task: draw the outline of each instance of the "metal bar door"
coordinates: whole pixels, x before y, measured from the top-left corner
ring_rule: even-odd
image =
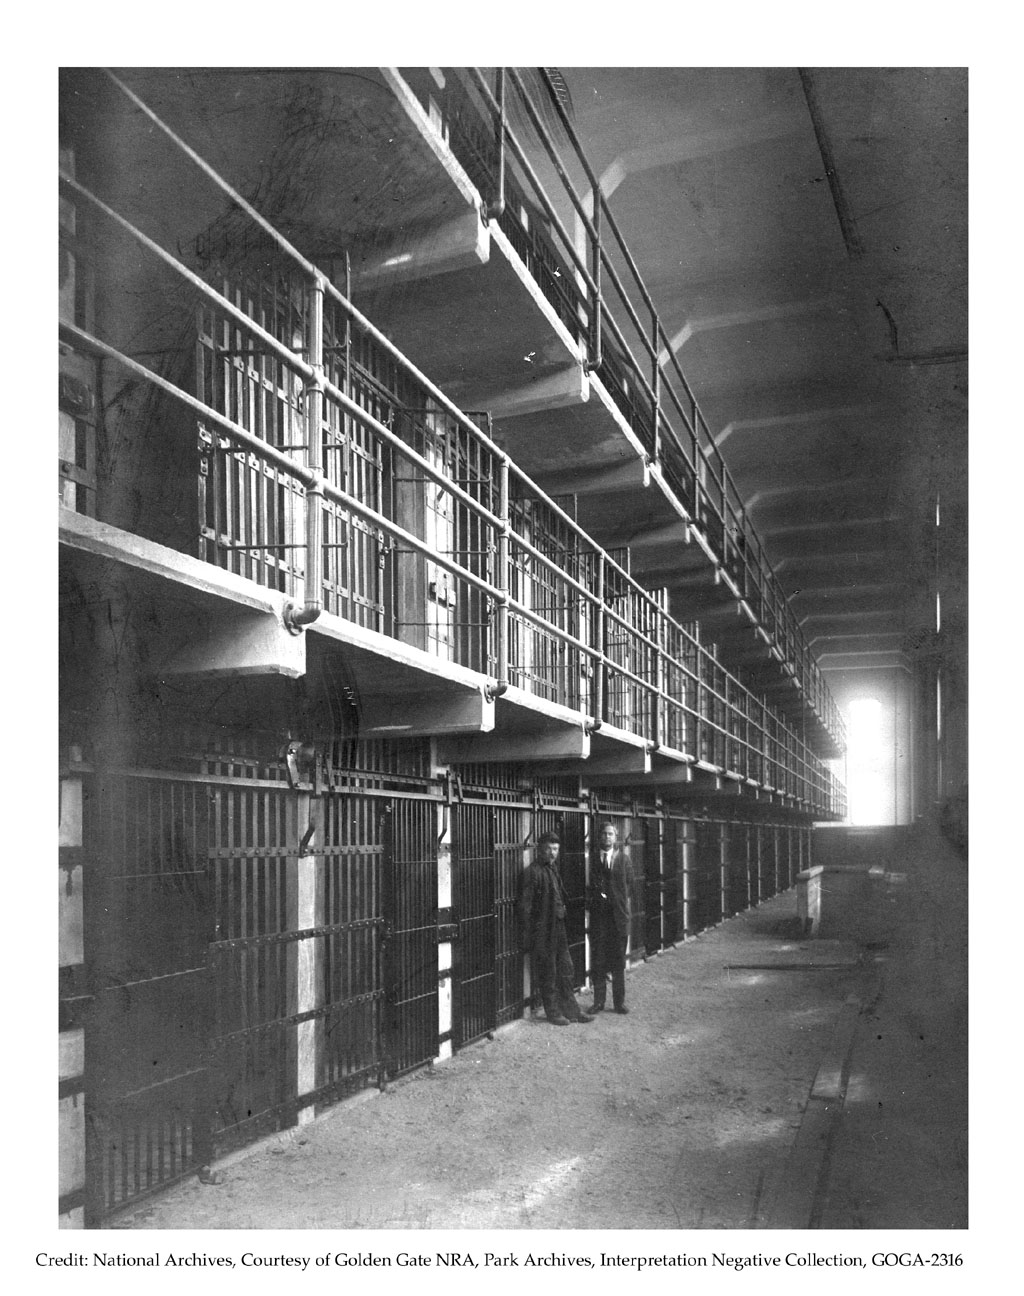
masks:
[[[318,1087],[324,1101],[382,1079],[383,1052],[383,846],[380,833],[380,802],[374,798],[350,794],[327,794],[324,800],[323,839],[324,918],[327,934],[324,939],[324,1014],[319,1051]]]
[[[97,776],[86,784],[83,830],[85,849],[85,958],[95,997],[86,1022],[86,1225],[95,1227],[109,1213],[179,1179],[210,1159],[206,1053],[210,1024],[210,985],[205,956],[212,926],[206,852],[208,789],[194,783],[118,774]]]
[[[522,821],[521,813],[517,808],[499,806],[493,810],[495,867],[496,1019],[500,1025],[522,1017],[524,1009],[524,988],[523,961],[516,912],[516,900],[523,864]]]
[[[634,837],[643,833],[644,849],[643,853],[644,873],[644,938],[647,955],[653,955],[661,949],[663,942],[663,912],[665,896],[665,882],[662,872],[662,844],[661,821],[657,819],[634,819],[633,824]]]
[[[746,825],[734,823],[722,823],[722,833],[723,865],[726,881],[724,890],[725,906],[723,917],[731,917],[743,911],[748,906],[747,849]]]
[[[393,1078],[434,1058],[438,1050],[438,867],[435,806],[429,802],[396,798],[389,805],[385,823],[384,909],[386,942],[384,962],[386,1074]]]
[[[778,894],[782,888],[782,852],[781,835],[783,830],[779,826],[775,825],[769,829],[770,838],[772,890],[772,895]]]
[[[754,868],[757,884],[757,898],[759,903],[769,898],[772,893],[769,880],[769,837],[770,829],[762,823],[752,827],[752,849],[755,861]]]
[[[663,871],[663,904],[664,940],[666,947],[684,939],[685,932],[684,891],[684,824],[679,819],[664,819],[661,826]]]
[[[630,897],[630,930],[628,958],[631,963],[644,960],[648,951],[647,934],[647,873],[646,820],[626,817],[620,828],[620,840],[624,843],[630,858],[632,883]]]
[[[692,936],[699,930],[698,921],[698,882],[696,822],[692,820],[685,820],[680,823],[678,830],[681,844],[681,873],[680,884],[682,896],[683,931],[686,936]]]
[[[458,935],[454,951],[453,1047],[459,1048],[492,1030],[497,1020],[496,866],[494,844],[495,831],[494,812],[490,806],[461,804],[454,807],[452,824],[453,920],[457,923]]]
[[[720,826],[718,822],[697,821],[695,825],[696,849],[696,890],[693,911],[694,931],[701,931],[718,923],[721,919],[721,837]]]
[[[208,954],[215,987],[215,1016],[211,1079],[214,1135],[220,1151],[296,1123],[296,1041],[291,1004],[297,934],[294,929],[291,888],[298,842],[296,793],[285,787],[210,784],[211,812],[209,847],[216,929]]]

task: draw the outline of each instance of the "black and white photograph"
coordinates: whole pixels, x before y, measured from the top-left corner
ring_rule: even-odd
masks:
[[[59,82],[59,1090],[54,1234],[35,1265],[110,1270],[152,1265],[312,1271],[397,1282],[396,1267],[564,1282],[685,1277],[676,1271],[774,1267],[785,1281],[961,1265],[968,1223],[967,66],[161,66],[144,66],[61,66]]]

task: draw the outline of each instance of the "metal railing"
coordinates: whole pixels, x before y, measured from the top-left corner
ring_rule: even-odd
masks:
[[[603,381],[649,456],[707,544],[738,596],[748,604],[757,623],[790,667],[807,703],[840,752],[845,745],[845,725],[774,573],[653,302],[563,104],[543,68],[562,133],[570,144],[571,163],[566,162],[530,91],[516,69],[443,68],[444,88],[416,69],[402,69],[411,89],[425,105],[437,103],[448,144],[480,191],[488,218],[496,220],[586,355],[588,369]],[[539,177],[536,164],[510,123],[509,113],[515,106],[523,112],[541,144],[541,158],[553,169],[583,237],[581,250]],[[570,163],[582,173],[582,185],[570,176]]]
[[[515,687],[578,712],[593,729],[620,728],[656,748],[785,794],[820,817],[843,814],[841,786],[793,728],[719,664],[690,628],[669,617],[660,596],[644,589],[516,466],[479,425],[420,373],[317,267],[307,260],[111,73],[106,75],[184,157],[196,165],[263,239],[253,263],[206,266],[204,278],[65,171],[61,188],[81,209],[83,230],[93,229],[93,244],[120,239],[183,287],[184,333],[165,292],[154,293],[152,308],[162,330],[175,340],[162,372],[93,330],[62,322],[62,340],[108,367],[107,386],[120,389],[119,417],[126,428],[154,415],[145,393],[169,397],[193,428],[195,455],[183,472],[195,485],[196,517],[178,543],[210,561],[291,596],[296,630],[325,610],[481,673],[494,695]],[[107,285],[107,320],[121,322],[115,285]],[[133,284],[133,310],[138,314],[145,274]],[[90,238],[83,234],[79,252],[90,256]],[[183,377],[182,357],[195,367]],[[145,510],[137,531],[146,535]]]

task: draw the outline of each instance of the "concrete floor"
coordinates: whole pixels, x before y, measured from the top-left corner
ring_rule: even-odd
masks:
[[[827,1187],[814,1225],[824,1228],[967,1228],[967,1080],[968,1058],[967,863],[937,835],[919,843],[903,864],[907,874],[876,890],[874,926],[887,942],[876,993],[862,1008],[850,1053],[844,1102],[830,1148]]]
[[[217,1184],[189,1181],[113,1222],[121,1229],[959,1229],[967,1227],[966,1120],[966,863],[939,839],[918,840],[907,858],[825,889],[820,937],[804,940],[798,930],[795,892],[786,893],[631,971],[627,984],[632,1014],[561,1030],[527,1019],[366,1101],[349,1103],[220,1167]]]

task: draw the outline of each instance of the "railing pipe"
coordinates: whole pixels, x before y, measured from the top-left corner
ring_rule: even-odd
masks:
[[[652,341],[654,345],[654,354],[652,362],[652,377],[654,390],[653,405],[653,419],[654,447],[653,456],[655,464],[659,464],[661,460],[662,416],[661,399],[662,376],[659,349],[657,348],[659,324],[657,316],[652,307]]]
[[[646,303],[656,320],[656,309],[629,251],[600,192],[599,183],[584,155],[570,123],[556,98],[556,105],[594,189],[594,221],[587,222],[586,213],[520,78],[512,68],[511,74],[531,118],[571,198],[588,228],[594,249],[598,252],[592,289],[596,297],[595,327],[599,331],[605,317],[599,285],[602,263],[607,267],[613,283],[640,336],[644,335],[639,319],[613,266],[601,247],[599,236],[599,222],[603,211]],[[711,507],[722,525],[722,546],[724,555],[728,543],[726,503],[730,489],[739,498],[720,453],[709,436],[717,473],[712,467],[712,474],[721,497],[720,504]],[[570,254],[576,252],[541,185],[510,131],[508,134],[547,213],[558,229]],[[692,425],[706,427],[706,422],[659,322],[657,332],[666,344],[666,349],[681,384],[690,400]],[[633,360],[634,372],[655,404],[654,430],[656,451],[660,451],[660,391],[657,384],[648,384]],[[628,356],[632,350],[611,315],[606,318]],[[662,370],[657,342],[648,343],[644,337],[645,345],[654,358],[658,375]],[[489,88],[475,68],[474,74],[483,93],[494,103]],[[685,450],[668,424],[675,443],[686,461]],[[675,398],[676,409],[687,424],[686,412]],[[695,452],[708,462],[701,446],[695,441]],[[600,361],[599,353],[591,363],[594,368]],[[600,346],[600,332],[595,337]],[[675,397],[670,384],[669,391]]]
[[[346,394],[351,395],[352,389],[352,323],[351,316],[346,313],[344,331],[344,390]],[[347,249],[344,255],[345,281],[345,296],[347,300],[351,300],[352,293],[351,289],[352,283],[351,258]],[[344,411],[343,416],[343,431],[346,442],[348,442],[351,415]]]
[[[506,70],[511,81],[518,91],[524,107],[562,183],[566,193],[589,233],[593,236],[592,218],[566,170],[543,119],[538,113],[527,90],[515,68],[511,67]],[[537,191],[538,197],[546,197],[541,184],[511,128],[506,127],[508,135],[529,178]],[[486,96],[490,93],[484,77],[478,68],[471,68],[470,71],[477,85]],[[585,159],[581,159],[591,185],[598,183]],[[555,105],[559,113],[564,111],[556,97]]]
[[[605,662],[607,654],[605,615],[605,566],[607,559],[603,551],[598,550],[596,555],[595,574],[595,638],[597,653],[594,666],[593,698],[592,702],[594,718],[593,727],[595,731],[603,726],[605,714]]]
[[[593,282],[590,271],[585,261],[576,250],[574,243],[547,194],[525,152],[506,121],[505,134],[508,145],[531,183],[545,213],[560,235],[566,251],[588,285],[593,291]],[[496,101],[486,81],[477,68],[469,68],[470,72],[483,98],[492,112],[497,108]],[[584,211],[579,208],[581,218],[589,232],[591,225]]]
[[[321,510],[315,503],[318,497],[328,497],[337,500],[398,538],[402,539],[415,550],[429,556],[436,562],[440,557],[416,538],[352,497],[323,481],[320,475],[319,446],[319,422],[314,434],[309,437],[307,443],[311,450],[311,459],[304,468],[267,443],[163,379],[157,374],[89,335],[71,326],[64,326],[66,336],[72,337],[77,343],[109,357],[189,405],[208,421],[219,427],[238,444],[244,446],[305,485],[315,504],[309,511],[319,517]],[[311,348],[315,365],[304,364],[289,350],[221,295],[212,289],[139,231],[68,177],[61,178],[77,192],[94,201],[99,208],[170,265],[205,296],[216,303],[271,349],[296,372],[311,380],[309,384],[310,419],[315,422],[322,417],[324,393],[328,392],[346,411],[360,420],[378,435],[392,442],[400,452],[419,465],[426,475],[433,477],[448,491],[476,512],[493,521],[492,515],[442,474],[432,471],[432,466],[370,416],[344,393],[322,380],[318,382],[313,376],[317,368],[322,375],[322,323],[313,327],[319,331],[319,338]],[[354,320],[387,351],[391,353],[404,370],[418,380],[456,420],[463,427],[494,452],[496,448],[491,441],[453,405],[381,334],[352,305],[347,295],[343,296],[324,280],[320,272],[313,270],[317,286],[315,298],[321,305],[325,291],[341,304],[346,313],[346,332]],[[293,248],[211,169],[168,128],[129,90],[109,72],[110,77],[137,106],[161,128],[184,153],[188,156],[268,234],[273,242],[302,268],[309,268],[309,263]],[[574,645],[587,656],[595,656],[594,649],[526,608],[513,603],[514,610],[542,630]],[[310,556],[307,560],[307,568],[312,567],[313,583],[318,588],[322,583],[322,578],[317,578],[322,537],[315,536],[307,544]],[[478,588],[487,589],[486,582],[441,557],[440,565],[450,571],[457,577]],[[580,589],[579,583],[575,581],[526,541],[521,539],[522,548],[531,552],[536,559],[559,572],[560,577]],[[637,642],[648,642],[646,636],[638,636],[625,620],[619,617],[610,608],[606,613],[622,624]],[[626,670],[619,670],[622,678],[631,679],[648,692],[653,691],[650,683]],[[578,532],[572,520],[552,501],[547,504],[555,516],[561,516],[581,538],[585,533]],[[724,483],[727,477],[724,462],[717,456],[721,464],[720,479],[724,497]],[[602,623],[606,615],[603,598],[600,605]],[[598,210],[603,203],[597,194],[594,199]],[[603,652],[599,652],[598,659],[607,655]],[[582,588],[585,598],[588,593]]]
[[[219,428],[242,447],[275,466],[307,488],[318,487],[323,497],[344,506],[465,582],[490,595],[494,588],[484,579],[464,568],[356,497],[314,474],[307,466],[297,463],[283,452],[257,437],[151,370],[73,325],[60,322],[60,334],[80,348],[113,360],[145,380],[151,382]],[[575,640],[557,627],[549,625],[526,608],[515,605],[516,610],[560,637],[567,639],[588,650],[588,646]],[[375,421],[366,416],[367,424],[374,425]],[[335,390],[325,381],[325,390]],[[366,414],[356,406],[358,414]]]
[[[319,273],[317,267],[300,254],[279,232],[276,228],[236,191],[194,150],[142,100],[108,68],[100,69],[125,96],[148,118],[222,191],[227,194],[236,205],[258,225],[279,250],[295,260],[299,267],[312,279]]]
[[[496,70],[497,111],[495,115],[495,129],[497,152],[497,170],[496,195],[488,204],[486,213],[489,220],[500,219],[504,212],[506,203],[505,192],[506,144],[505,135],[505,121],[506,117],[505,98],[505,69],[499,66]]]
[[[497,560],[497,622],[496,669],[497,675],[493,696],[502,695],[508,688],[509,600],[510,535],[509,460],[503,455],[499,467],[499,505],[500,525],[498,529]]]
[[[586,367],[589,371],[598,371],[602,364],[602,323],[604,308],[601,285],[602,275],[602,259],[600,225],[600,216],[602,201],[599,187],[595,186],[593,191],[594,221],[592,240],[592,253],[594,284],[595,284],[592,302],[591,335],[592,354],[588,359]]]
[[[304,390],[304,415],[307,467],[314,479],[306,489],[306,560],[304,576],[304,603],[300,609],[290,605],[285,609],[284,620],[289,629],[297,634],[318,618],[323,610],[323,506],[322,447],[324,412],[324,277],[318,273],[314,276],[310,289],[308,360],[312,375]]]
[[[101,69],[132,103],[142,112],[238,207],[271,239],[275,246],[313,280],[320,280],[325,292],[364,330],[437,400],[462,426],[484,441],[493,453],[500,454],[498,448],[446,397],[341,293],[290,243],[254,208],[109,69]],[[155,251],[199,289],[208,295],[213,291],[199,278],[109,208],[104,209],[148,247]],[[295,369],[308,380],[313,376],[311,367],[298,361],[294,355],[246,317],[242,316],[247,328],[264,340],[270,341],[276,351],[283,352]],[[342,404],[349,401],[348,396],[325,382],[323,389],[341,397]],[[239,314],[224,297],[214,293],[219,304],[223,303],[233,315]],[[102,207],[100,200],[83,190],[94,201]],[[375,429],[387,434],[387,430],[378,424]],[[356,406],[357,413],[364,413]]]
[[[602,197],[598,180],[591,167],[570,119],[564,109],[547,73],[543,72],[557,112],[578,158],[586,173],[594,195],[594,224],[599,221],[602,208],[622,255],[645,302],[657,321],[656,309],[633,257],[609,208]],[[658,321],[653,343],[648,343],[628,295],[604,250],[594,270],[599,276],[601,261],[607,266],[613,283],[647,349],[653,353],[657,370],[661,372],[659,337],[664,340],[666,351],[676,374],[690,400],[692,424],[700,423],[706,428],[706,422],[662,327]],[[529,94],[515,70],[511,68],[511,74],[535,127],[571,199],[586,222],[586,217],[571,180],[562,164],[548,132],[533,107]],[[719,461],[718,483],[722,496],[720,515],[725,529],[725,504],[729,487],[739,497],[723,460],[715,447],[715,456]],[[653,384],[648,385],[633,359],[634,371],[657,405],[658,395]],[[632,358],[631,350],[610,316],[610,322],[626,352]],[[529,175],[541,200],[546,196],[531,170]],[[655,413],[655,436],[659,423],[657,407]],[[599,295],[598,317],[604,314]],[[678,411],[686,423],[685,413],[677,403]],[[727,542],[727,535],[723,532],[723,547]],[[595,239],[595,248],[601,247]]]
[[[588,359],[588,368],[592,370],[599,368],[602,362],[602,343],[601,338],[603,310],[601,287],[602,262],[609,264],[602,251],[600,229],[602,211],[605,207],[598,179],[583,156],[579,155],[591,185],[593,210],[589,220],[585,207],[557,152],[546,126],[534,107],[532,100],[516,70],[510,70],[511,78],[519,92],[528,115],[589,235],[592,252],[592,281],[589,285],[592,292],[591,355]],[[527,172],[539,197],[546,200],[546,194],[532,168],[527,165]],[[559,219],[558,226],[567,247],[574,248]],[[621,286],[615,282],[628,309],[629,303]],[[554,207],[546,203],[546,210],[554,217]],[[556,107],[565,117],[560,103],[555,95]],[[624,338],[620,337],[620,342],[628,350]],[[525,165],[527,161],[524,155],[520,159]]]
[[[165,378],[111,346],[74,325],[62,321],[59,326],[60,335],[79,348],[110,359],[179,400],[207,421],[214,424],[244,447],[293,477],[305,487],[313,485],[314,477],[304,465],[299,465],[284,452],[253,434],[175,385]]]
[[[664,621],[659,617],[655,662],[655,683],[653,725],[652,741],[655,751],[662,746],[663,725],[662,704],[665,695],[663,637]]]
[[[298,374],[308,381],[312,378],[312,368],[285,344],[263,328],[241,309],[187,267],[64,171],[59,171],[59,181],[77,196],[96,208],[197,290],[207,301],[221,309]]]
[[[632,256],[607,203],[600,194],[599,180],[592,168],[576,132],[575,128],[554,88],[549,74],[543,69],[541,73],[547,85],[556,110],[576,155],[586,174],[589,182],[595,193],[595,215],[598,199],[603,208],[609,226],[647,306],[654,313],[655,306]],[[525,100],[530,98],[514,69],[513,76]],[[548,134],[541,123],[542,138]],[[638,330],[643,337],[643,331],[637,320]],[[620,287],[625,303],[626,298]]]

